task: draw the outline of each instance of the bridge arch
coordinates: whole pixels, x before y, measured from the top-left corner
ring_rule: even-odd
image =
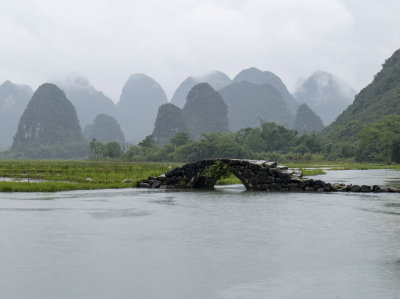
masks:
[[[169,171],[157,177],[153,177],[137,182],[137,187],[146,188],[174,189],[179,188],[213,188],[219,178],[218,167],[232,173],[239,178],[247,190],[258,190],[288,192],[333,192],[337,191],[346,192],[400,192],[400,188],[398,189],[382,187],[378,185],[369,186],[363,185],[362,186],[354,185],[334,184],[326,183],[320,180],[306,179],[302,179],[302,172],[290,170],[285,166],[278,166],[276,162],[269,162],[262,160],[217,159],[210,159],[187,164]]]
[[[213,188],[222,175],[221,171],[229,172],[236,176],[243,184],[247,190],[273,190],[278,191],[283,188],[288,188],[289,182],[296,183],[301,176],[301,172],[290,171],[286,166],[278,166],[276,162],[269,162],[262,160],[221,159],[210,159],[186,164],[169,171],[158,177],[150,177],[146,180],[139,182],[138,187],[145,187],[169,189],[176,188],[191,188],[198,189]]]

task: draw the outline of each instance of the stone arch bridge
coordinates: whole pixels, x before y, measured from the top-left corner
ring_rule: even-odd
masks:
[[[183,188],[191,189],[212,188],[225,172],[232,172],[243,184],[247,190],[257,190],[281,192],[333,192],[337,191],[348,192],[400,192],[400,189],[382,187],[377,185],[371,186],[361,185],[363,186],[354,185],[332,184],[317,180],[302,178],[302,172],[297,170],[290,170],[288,167],[279,165],[275,162],[270,162],[262,160],[220,159],[210,159],[187,164],[169,171],[157,177],[151,177],[137,183],[137,187],[146,188],[172,189]]]
[[[179,188],[213,188],[222,175],[222,173],[227,171],[233,173],[243,184],[247,190],[284,191],[332,191],[331,185],[321,181],[307,180],[302,180],[302,172],[290,170],[285,166],[280,166],[275,162],[270,162],[262,160],[219,159],[210,159],[193,163],[189,163],[169,171],[164,174],[157,177],[150,177],[146,180],[138,182],[137,186],[140,187],[170,189]]]

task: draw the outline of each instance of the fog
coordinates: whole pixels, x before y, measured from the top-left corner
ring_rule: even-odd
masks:
[[[107,0],[61,1],[40,0],[26,1],[17,0],[13,1],[0,0],[0,37],[2,44],[0,59],[0,81],[10,80],[17,83],[31,85],[34,89],[43,82],[58,80],[72,73],[86,76],[93,85],[115,101],[119,99],[123,85],[131,73],[145,73],[159,82],[170,98],[177,87],[186,77],[199,75],[212,70],[220,70],[232,77],[245,68],[253,66],[274,72],[283,79],[291,91],[300,77],[307,77],[317,69],[332,72],[358,89],[369,83],[385,59],[391,55],[400,45],[400,2],[395,0],[380,1],[342,0],[283,0],[277,1],[255,0],[232,1],[224,0],[205,1],[183,0],[111,1]]]

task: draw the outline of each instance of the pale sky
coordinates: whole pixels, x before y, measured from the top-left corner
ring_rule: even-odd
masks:
[[[292,91],[298,79],[309,75],[316,70],[332,72],[349,83],[358,90],[370,82],[383,63],[400,45],[400,0],[394,0],[172,0],[147,0],[143,1],[127,0],[0,0],[0,83],[6,80],[21,84],[28,84],[35,88],[42,83],[77,73],[87,78],[97,88],[117,102],[125,82],[131,73],[145,73],[158,81],[170,97],[181,82],[189,75],[199,75],[212,70],[219,70],[228,74],[231,78],[243,69],[252,66],[277,73]]]

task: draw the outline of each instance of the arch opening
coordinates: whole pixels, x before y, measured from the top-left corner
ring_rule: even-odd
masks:
[[[242,184],[248,189],[248,182],[241,173],[232,166],[220,160],[216,160],[212,165],[207,166],[204,168],[199,170],[197,177],[193,183],[193,188],[207,188],[211,189],[215,187],[220,182],[228,181],[234,178],[238,178],[237,179],[235,183]]]

